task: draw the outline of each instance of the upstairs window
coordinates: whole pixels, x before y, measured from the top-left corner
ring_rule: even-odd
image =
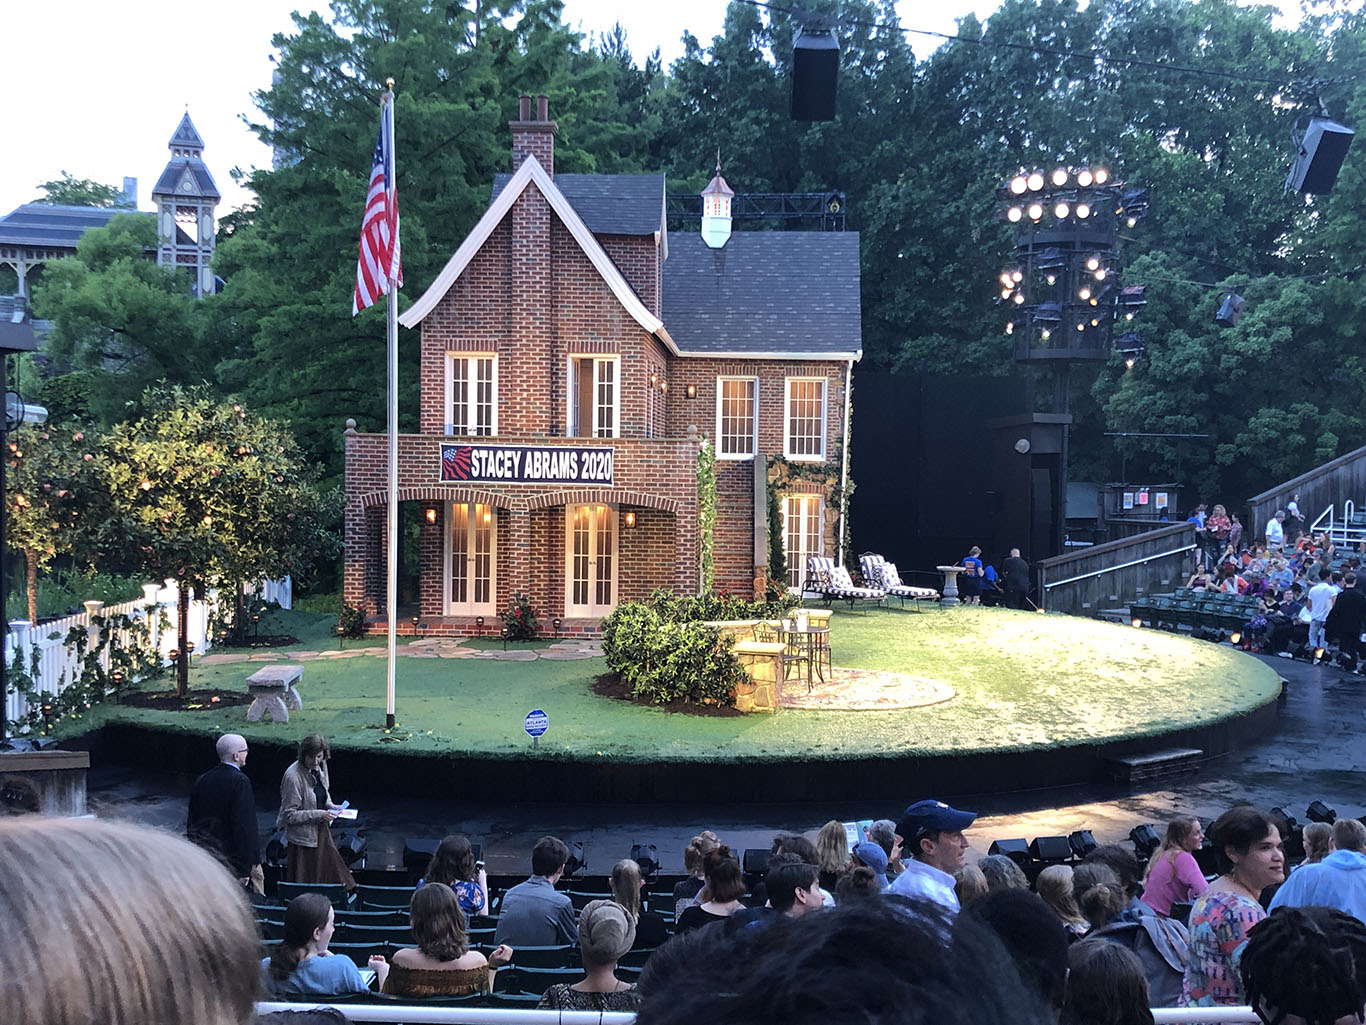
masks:
[[[615,438],[619,431],[619,360],[614,357],[572,357],[569,361],[567,435],[573,437]]]
[[[488,436],[496,434],[496,357],[491,355],[475,355],[453,354],[448,357],[447,370],[447,419],[444,433],[456,436]]]
[[[825,445],[826,431],[826,380],[822,378],[788,378],[786,384],[785,447],[784,454],[787,459],[807,461],[823,461],[826,457]]]
[[[752,459],[756,451],[757,401],[757,381],[752,378],[719,378],[717,392],[717,434],[718,442],[717,457],[724,459]]]

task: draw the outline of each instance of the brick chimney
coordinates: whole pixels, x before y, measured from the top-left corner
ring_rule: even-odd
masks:
[[[532,118],[531,110],[532,96],[523,93],[519,100],[519,119],[508,123],[512,133],[512,165],[515,173],[528,155],[534,155],[548,175],[554,177],[554,136],[557,131],[556,123],[548,119],[548,96],[542,93],[536,97],[536,117]]]

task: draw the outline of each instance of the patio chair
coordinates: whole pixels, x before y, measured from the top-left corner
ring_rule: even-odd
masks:
[[[831,557],[810,556],[808,562],[809,571],[805,589],[819,592],[825,600],[837,599],[847,601],[852,609],[857,603],[870,601],[879,605],[886,597],[886,591],[871,587],[855,587],[846,568],[836,565]]]
[[[924,601],[936,602],[940,600],[941,594],[936,589],[913,586],[904,584],[894,563],[886,562],[883,556],[868,551],[859,557],[865,580],[870,585],[885,591],[888,596],[899,598],[903,608],[907,600],[917,603]]]

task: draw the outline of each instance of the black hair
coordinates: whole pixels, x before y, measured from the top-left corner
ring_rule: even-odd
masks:
[[[827,1025],[832,1021],[856,1022],[860,1025],[979,1025],[984,1021],[1010,1020],[1013,1025],[1044,1025],[1052,1019],[1045,1008],[1021,982],[998,938],[979,921],[961,915],[956,923],[936,904],[890,896],[880,900],[862,901],[795,918],[777,916],[761,929],[709,926],[682,948],[671,949],[677,938],[652,955],[639,985],[644,999],[637,1015],[638,1025],[692,1025],[699,1021],[724,1021],[729,1025]],[[654,974],[655,959],[665,954],[662,974]]]
[[[795,855],[803,861],[813,865],[819,865],[819,854],[814,844],[804,836],[793,834],[780,834],[774,837],[771,851],[771,855],[786,854]]]
[[[1067,976],[1068,938],[1059,916],[1037,895],[1026,890],[1010,888],[991,891],[968,906],[960,915],[982,921],[996,933],[1013,958],[1021,980],[1043,1000],[1055,1008],[1062,1005]]]
[[[273,980],[282,981],[290,977],[303,959],[315,931],[325,927],[332,910],[332,904],[326,896],[315,892],[307,892],[293,898],[285,908],[283,919],[283,938],[270,958],[269,973]]]
[[[424,877],[427,883],[437,882],[452,885],[457,881],[476,881],[476,866],[471,845],[467,837],[461,834],[453,834],[444,838],[438,846],[429,864]]]
[[[1240,967],[1247,1001],[1267,1025],[1278,1025],[1289,1013],[1301,1017],[1309,1025],[1328,1025],[1350,1014],[1362,1021],[1366,1000],[1366,924],[1346,913],[1325,907],[1279,907],[1270,917],[1250,928]]]
[[[769,902],[773,909],[780,913],[787,913],[795,903],[797,889],[809,890],[818,877],[818,868],[792,853],[781,853],[770,857],[764,880]]]
[[[836,882],[834,895],[838,906],[860,901],[879,898],[883,892],[883,888],[872,868],[861,865],[852,868],[841,875]]]
[[[537,876],[549,877],[565,865],[568,859],[568,847],[564,842],[553,836],[544,836],[533,846],[531,858],[532,873]]]
[[[1230,848],[1241,857],[1247,853],[1253,845],[1267,836],[1275,826],[1269,815],[1249,805],[1239,805],[1220,815],[1207,832],[1214,849],[1216,868],[1223,875],[1233,870],[1234,862],[1227,856]]]
[[[1136,954],[1117,943],[1101,938],[1096,938],[1076,943],[1068,954],[1069,971],[1066,996],[1060,1016],[1060,1025],[1153,1025],[1154,1020],[1150,1005],[1149,989],[1142,962]]]

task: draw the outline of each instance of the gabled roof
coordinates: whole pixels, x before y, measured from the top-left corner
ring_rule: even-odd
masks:
[[[405,327],[412,328],[419,324],[443,298],[498,225],[510,211],[515,201],[527,188],[534,187],[538,189],[623,307],[644,330],[655,335],[673,350],[673,344],[659,319],[643,304],[575,209],[533,156],[528,156],[496,195],[490,206],[427,290],[398,320]]]
[[[553,182],[591,231],[597,235],[652,235],[662,230],[665,210],[665,180],[663,174],[556,174]],[[509,174],[497,174],[494,180],[490,202],[495,200],[513,176]]]
[[[168,143],[169,148],[193,149],[202,150],[206,146],[195,128],[187,111]]]
[[[206,165],[199,158],[171,158],[152,190],[152,196],[186,196],[196,198],[204,198],[221,199],[221,195]],[[190,188],[181,188],[183,182],[188,182]]]
[[[669,259],[663,264],[662,317],[681,355],[769,358],[861,359],[859,235],[854,232],[733,232],[723,248],[710,249],[696,232],[671,234]]]
[[[19,207],[0,220],[0,245],[60,248],[74,250],[82,234],[90,228],[105,226],[114,217],[120,214],[139,212],[125,208],[91,207],[30,203]]]

